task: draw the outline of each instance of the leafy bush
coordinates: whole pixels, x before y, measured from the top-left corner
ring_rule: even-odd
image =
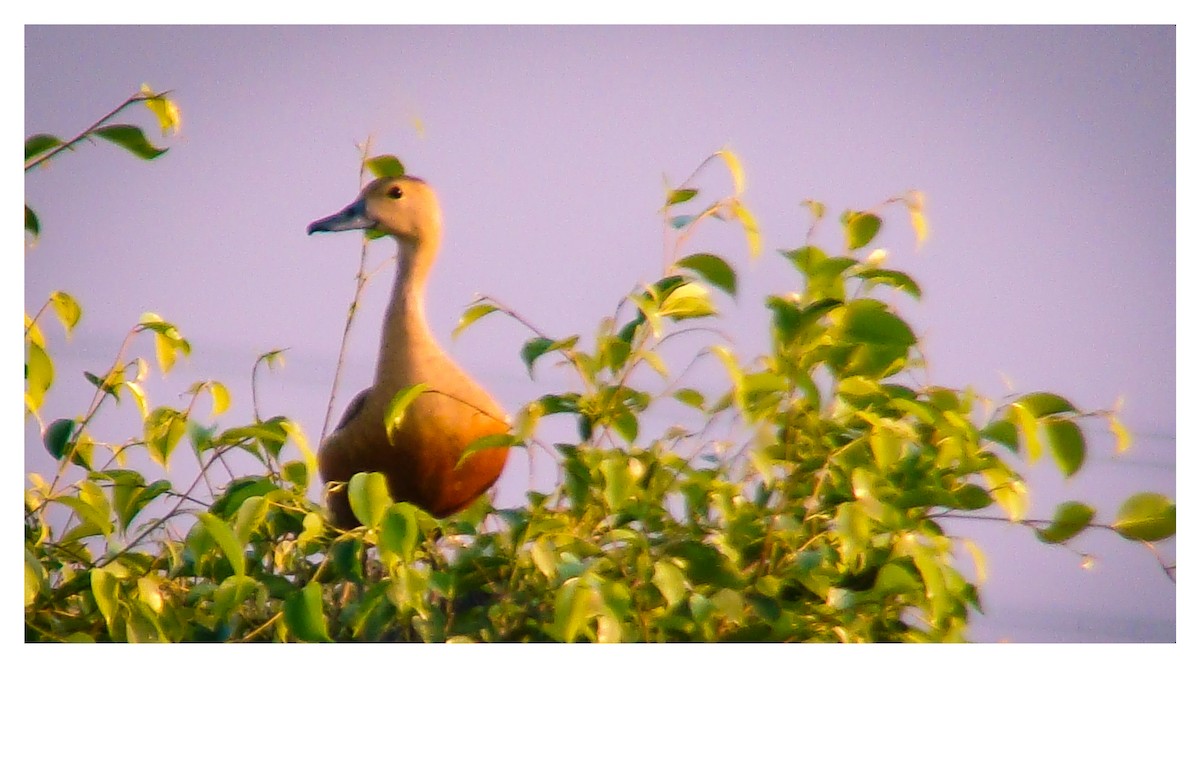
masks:
[[[184,407],[150,406],[142,386],[154,367],[130,349],[153,346],[157,368],[165,374],[191,346],[174,325],[150,313],[133,326],[105,375],[86,374],[96,393],[84,413],[47,422],[38,415],[56,374],[42,324],[52,311],[69,334],[82,314],[71,295],[57,291],[26,323],[26,411],[58,465],[54,473],[30,473],[25,496],[25,612],[27,640],[68,641],[714,641],[916,641],[961,639],[979,600],[979,587],[954,565],[954,550],[965,546],[982,572],[983,557],[970,541],[947,536],[942,519],[997,508],[1047,542],[1065,543],[1087,528],[1102,528],[1147,545],[1175,534],[1175,505],[1160,494],[1134,494],[1108,523],[1096,522],[1096,509],[1076,501],[1060,505],[1051,521],[1027,520],[1027,487],[1018,467],[1048,452],[1066,478],[1076,473],[1088,457],[1081,423],[1108,423],[1121,451],[1130,440],[1113,411],[1085,412],[1054,392],[1034,392],[991,402],[968,391],[919,383],[920,342],[881,291],[895,290],[920,300],[919,283],[870,247],[889,209],[906,211],[919,238],[925,233],[921,196],[914,192],[869,211],[845,211],[840,219],[844,244],[830,251],[810,242],[780,254],[796,271],[797,291],[767,297],[771,348],[752,360],[735,353],[711,326],[722,297],[738,293],[737,270],[712,252],[684,253],[697,224],[715,218],[739,223],[754,255],[761,237],[741,198],[744,177],[736,155],[725,149],[701,164],[725,163],[734,191],[707,204],[690,178],[666,193],[662,218],[675,239],[662,278],[622,298],[592,335],[551,336],[493,298],[482,298],[466,309],[455,334],[498,312],[531,328],[520,356],[532,377],[538,364],[553,358],[569,367],[577,388],[547,393],[519,410],[510,433],[483,439],[472,450],[506,445],[552,461],[555,482],[517,506],[497,509],[485,499],[445,521],[389,497],[382,475],[362,472],[346,485],[361,528],[339,532],[308,494],[318,479],[312,448],[299,426],[281,414],[227,429],[198,422],[199,399],[206,394],[217,416],[230,404],[226,386],[209,380],[192,385]],[[69,142],[38,134],[26,140],[26,171],[88,137],[105,138],[148,160],[161,153],[136,127],[103,123],[128,106],[145,102],[170,130],[179,113],[167,96],[144,90]],[[143,427],[123,443],[95,439],[90,428],[99,411],[124,395],[137,404]],[[685,377],[700,360],[714,360],[728,376],[728,390],[709,396]],[[180,453],[190,447],[200,473],[186,486],[149,472]],[[654,407],[685,407],[695,422],[650,433]],[[548,443],[537,431],[553,415],[572,420],[571,440]],[[366,170],[395,171],[395,157],[364,159]],[[36,238],[41,223],[27,205],[26,228]],[[680,369],[666,344],[688,345]],[[153,462],[140,470],[126,465],[138,451]],[[815,224],[827,216],[823,204],[808,203]],[[261,355],[253,367],[275,364],[279,352]]]

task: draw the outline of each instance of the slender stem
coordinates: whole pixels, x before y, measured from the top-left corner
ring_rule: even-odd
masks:
[[[341,340],[332,384],[319,442],[320,446],[328,435],[333,416],[333,410],[337,395],[345,360],[350,332],[364,288],[373,273],[367,274],[366,268],[369,240],[364,232],[361,244],[359,267],[355,277],[355,290],[348,310]],[[360,189],[365,183],[367,168],[366,164],[370,154],[372,139],[369,135],[367,140],[358,147],[360,151],[360,166],[359,181]]]

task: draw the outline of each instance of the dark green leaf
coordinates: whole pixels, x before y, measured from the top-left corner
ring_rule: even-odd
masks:
[[[166,152],[166,148],[158,148],[150,144],[142,130],[138,127],[131,125],[109,125],[95,129],[92,133],[117,145],[144,160],[151,160]]]
[[[1042,422],[1054,458],[1064,476],[1070,477],[1080,469],[1086,457],[1086,444],[1085,439],[1078,425],[1074,422],[1066,419],[1048,418]]]
[[[1162,494],[1147,492],[1142,492],[1129,497],[1119,508],[1113,527],[1120,535],[1128,539],[1154,542],[1174,536],[1176,532],[1176,507],[1174,502]]]
[[[870,243],[874,238],[880,229],[882,222],[880,218],[874,214],[864,212],[851,214],[845,226],[847,245],[850,250],[858,249]]]
[[[1037,535],[1040,540],[1047,543],[1062,543],[1077,535],[1089,525],[1096,512],[1091,506],[1075,501],[1069,501],[1058,505],[1050,525],[1037,531]]]
[[[532,379],[533,373],[533,365],[536,360],[548,352],[571,349],[578,341],[578,335],[558,340],[553,340],[543,337],[536,337],[527,341],[521,349],[521,357],[526,366]]]
[[[66,453],[68,445],[77,426],[76,420],[63,418],[56,420],[48,426],[43,437],[43,442],[46,449],[56,460],[61,460]]]
[[[322,588],[316,581],[307,584],[303,589],[289,594],[283,604],[284,620],[288,628],[297,639],[307,642],[331,642],[322,606]]]
[[[25,156],[24,158],[25,162],[63,144],[63,141],[53,135],[45,134],[36,134],[26,139],[24,149]]]
[[[392,155],[379,155],[366,160],[366,168],[377,178],[401,177],[405,175],[405,168],[398,158]]]
[[[678,262],[678,266],[693,270],[713,285],[721,289],[732,296],[736,296],[737,286],[737,280],[736,273],[726,261],[718,256],[706,253],[696,253],[688,256]]]
[[[915,280],[905,273],[898,271],[879,268],[866,268],[853,273],[858,277],[862,278],[872,284],[881,284],[900,289],[916,299],[920,299],[922,294],[920,287]]]
[[[25,231],[30,233],[36,239],[40,234],[40,222],[35,212],[25,204]]]
[[[1003,445],[1013,452],[1019,452],[1019,445],[1017,431],[1015,424],[1007,420],[999,420],[985,426],[980,432],[981,436],[999,443]]]
[[[846,315],[842,323],[844,336],[855,342],[906,349],[916,343],[916,338],[911,329],[904,321],[877,303],[869,305],[870,300],[860,300],[847,306]]]

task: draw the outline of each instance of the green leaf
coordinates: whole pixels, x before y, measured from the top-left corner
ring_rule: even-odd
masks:
[[[66,453],[68,445],[77,426],[77,422],[72,419],[58,419],[48,426],[43,437],[43,442],[46,449],[56,460],[61,460]]]
[[[548,580],[554,580],[557,573],[558,556],[551,541],[544,537],[540,537],[531,547],[531,556],[535,565]]]
[[[47,577],[43,566],[27,545],[25,549],[24,560],[24,607],[28,608],[34,604],[39,594],[45,591],[47,587]]]
[[[855,342],[906,350],[918,341],[906,322],[877,303],[871,304],[870,300],[859,300],[846,306],[846,314],[842,323],[842,331],[845,337]]]
[[[380,155],[368,159],[365,163],[368,170],[377,178],[401,177],[405,175],[405,168],[398,158],[392,155]]]
[[[349,503],[354,514],[363,525],[369,528],[374,528],[379,525],[389,507],[394,503],[387,486],[386,478],[383,474],[376,472],[361,472],[353,475],[347,486]]]
[[[26,400],[31,409],[36,411],[41,406],[47,391],[53,383],[54,377],[54,367],[52,361],[44,349],[31,341],[28,345],[28,353],[26,363]]]
[[[456,327],[452,332],[452,339],[457,338],[459,334],[472,324],[483,317],[491,313],[495,312],[500,309],[493,304],[482,302],[470,306],[463,313]]]
[[[144,133],[139,127],[132,125],[106,125],[95,130],[91,133],[111,142],[125,149],[136,156],[144,160],[151,160],[165,153],[167,149],[154,147],[147,139]]]
[[[150,456],[163,467],[167,467],[170,456],[187,431],[186,417],[175,408],[163,406],[155,409],[147,417],[144,424],[144,436]]]
[[[416,507],[407,503],[399,503],[390,505],[384,514],[378,527],[378,547],[382,553],[394,554],[407,563],[412,561],[414,551],[420,538],[419,526]]]
[[[920,299],[923,293],[916,281],[904,272],[879,268],[867,268],[856,271],[854,275],[867,281],[869,285],[880,284],[890,286],[901,290],[907,293],[915,299]]]
[[[989,424],[980,431],[981,436],[999,443],[1015,453],[1020,451],[1016,427],[1013,422],[1002,419]]]
[[[118,580],[104,568],[93,568],[90,573],[90,581],[91,589],[97,605],[107,625],[111,631],[118,609],[117,599],[119,588]]]
[[[678,266],[693,270],[710,283],[732,296],[736,296],[737,286],[737,280],[736,273],[728,263],[720,257],[709,253],[696,253],[688,256],[678,262]]]
[[[62,140],[52,135],[46,134],[36,134],[26,138],[24,148],[25,162],[63,144]]]
[[[36,239],[40,234],[40,222],[35,212],[27,205],[25,205],[25,221],[24,228],[26,232],[30,233],[32,237]]]
[[[1131,496],[1118,508],[1117,517],[1112,528],[1127,539],[1154,542],[1174,536],[1176,532],[1176,507],[1174,502],[1162,494],[1149,492],[1141,492]]]
[[[460,466],[471,456],[479,451],[500,448],[509,448],[518,442],[513,435],[505,433],[498,434],[486,435],[472,441],[465,447],[456,464],[456,468]]]
[[[851,214],[845,224],[845,231],[848,249],[853,250],[863,247],[870,243],[878,233],[882,223],[881,218],[871,213],[861,212]]]
[[[694,198],[698,193],[698,189],[692,188],[683,188],[669,191],[665,205],[670,206],[686,202]]]
[[[415,400],[429,388],[426,383],[417,383],[399,391],[392,398],[384,414],[384,421],[389,441],[395,443],[397,434],[401,427],[408,409]]]
[[[677,286],[663,299],[659,309],[660,314],[676,320],[705,317],[713,315],[717,312],[709,299],[707,289],[697,283],[688,281]]]
[[[1096,512],[1093,507],[1076,501],[1069,501],[1058,505],[1050,525],[1036,531],[1038,538],[1043,542],[1055,544],[1064,542],[1074,537],[1086,528],[1090,523]]]
[[[253,578],[245,575],[234,575],[224,579],[213,594],[214,615],[219,620],[225,620],[230,613],[244,602],[247,598],[258,590],[261,584]]]
[[[580,578],[572,578],[564,582],[555,597],[554,616],[554,627],[563,642],[572,643],[586,624],[589,607],[589,589],[581,583]]]
[[[69,336],[81,318],[82,312],[80,307],[74,298],[66,292],[56,291],[51,294],[50,299],[57,315],[64,328],[65,332]]]
[[[700,392],[692,388],[684,388],[674,392],[672,396],[679,401],[697,409],[703,409],[705,398]]]
[[[1036,416],[1019,401],[1010,406],[1010,418],[1021,431],[1021,436],[1024,441],[1030,462],[1035,462],[1040,459],[1042,452],[1042,447],[1038,437]]]
[[[578,341],[578,336],[574,335],[560,340],[553,340],[540,336],[528,340],[521,349],[521,357],[529,372],[530,377],[533,378],[533,365],[536,360],[547,353],[554,351],[561,351],[571,349]]]
[[[1016,402],[1022,404],[1036,419],[1052,414],[1078,411],[1072,403],[1059,395],[1047,392],[1034,392],[1020,397]]]
[[[208,512],[202,512],[198,514],[198,518],[210,535],[221,549],[234,570],[234,574],[240,576],[245,574],[245,557],[243,551],[243,546],[228,523],[220,518]]]
[[[1046,418],[1042,423],[1053,456],[1064,476],[1069,477],[1075,474],[1081,467],[1086,457],[1086,444],[1085,439],[1079,427],[1075,422],[1066,419]]]
[[[660,591],[667,602],[668,609],[672,609],[685,598],[687,591],[686,579],[678,566],[666,560],[655,561],[652,582]]]
[[[331,642],[324,613],[322,607],[322,588],[316,581],[308,583],[303,589],[289,594],[285,599],[283,605],[284,620],[288,628],[297,639],[307,642]]]

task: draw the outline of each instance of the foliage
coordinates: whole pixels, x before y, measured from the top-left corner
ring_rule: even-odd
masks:
[[[1105,529],[1146,544],[1174,536],[1174,502],[1159,494],[1132,495],[1109,525],[1089,505],[1068,501],[1047,522],[1027,519],[1028,493],[1019,466],[1048,452],[1066,478],[1076,474],[1088,456],[1080,424],[1107,421],[1122,448],[1129,438],[1113,411],[1085,412],[1054,392],[1033,392],[990,402],[970,391],[920,383],[920,340],[881,290],[921,297],[920,285],[871,247],[889,205],[905,208],[919,239],[926,230],[918,193],[840,217],[844,244],[831,253],[810,241],[779,254],[796,271],[797,291],[769,296],[771,350],[753,360],[737,355],[712,327],[722,295],[736,295],[739,277],[731,261],[710,252],[683,253],[698,223],[730,219],[742,227],[751,256],[761,247],[756,221],[742,200],[744,175],[736,155],[726,149],[710,157],[729,168],[734,192],[701,208],[696,173],[664,194],[663,219],[674,246],[662,277],[624,297],[591,337],[546,334],[499,300],[483,297],[465,310],[455,335],[498,312],[532,330],[519,355],[529,373],[551,358],[571,367],[575,388],[547,393],[520,409],[510,433],[481,439],[468,453],[504,445],[553,461],[555,483],[516,506],[496,510],[486,499],[445,521],[390,498],[381,474],[360,472],[345,487],[361,528],[337,531],[308,494],[318,480],[312,449],[298,425],[279,415],[224,429],[197,420],[206,394],[217,417],[230,406],[227,387],[212,381],[193,384],[183,407],[151,406],[143,386],[152,364],[129,349],[152,346],[159,371],[167,373],[191,345],[172,324],[151,313],[134,326],[104,374],[85,373],[96,393],[85,413],[44,423],[38,412],[56,377],[42,322],[51,310],[69,334],[80,322],[80,306],[60,291],[26,322],[26,408],[58,466],[52,474],[30,473],[25,496],[25,612],[27,640],[74,641],[922,641],[963,639],[985,570],[977,547],[946,534],[943,518],[998,509],[1014,522],[1028,523],[1042,542],[1066,543],[1086,529]],[[90,429],[98,411],[131,396],[143,427],[123,443],[95,440]],[[35,166],[93,133],[147,158],[131,132],[103,132],[99,122],[69,143],[29,138]],[[715,394],[685,380],[690,367],[705,359],[722,366],[728,385]],[[151,472],[190,449],[200,471],[188,486]],[[655,408],[684,407],[695,423],[657,430]],[[553,415],[571,421],[572,439],[548,442],[543,429]],[[976,559],[975,583],[954,565],[954,551],[964,548]],[[667,344],[692,343],[684,369],[672,369]],[[374,157],[364,165],[378,175],[402,167],[395,157]],[[400,416],[423,386],[398,393],[390,416]],[[138,451],[153,462],[141,471],[127,465]],[[815,224],[826,216],[824,204],[807,202]],[[261,355],[254,368],[277,365],[280,353]]]

